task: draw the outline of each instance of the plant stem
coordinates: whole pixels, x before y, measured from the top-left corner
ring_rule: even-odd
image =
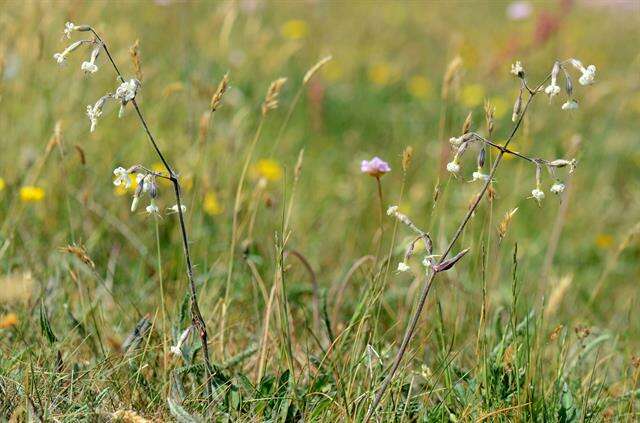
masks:
[[[432,286],[437,272],[429,269],[427,279],[422,290],[415,310],[406,329],[406,331],[391,368],[384,380],[381,387],[378,391],[364,419],[364,423],[368,422],[372,416],[393,379],[412,337]],[[529,97],[523,108],[521,113],[504,145],[500,147],[498,155],[492,167],[488,177],[476,199],[459,225],[452,238],[438,262],[439,265],[444,262],[462,233],[481,201],[489,187],[498,168],[509,144],[516,134],[520,126],[528,108],[538,91],[550,77],[550,74],[538,86],[535,90],[529,90]]]
[[[210,381],[213,374],[213,368],[211,364],[208,346],[208,336],[205,322],[200,310],[197,298],[197,291],[193,274],[193,268],[190,254],[188,237],[182,209],[181,189],[178,176],[174,171],[160,149],[148,126],[138,105],[134,97],[131,102],[150,142],[166,170],[173,185],[175,195],[184,255],[185,256],[190,292],[190,297],[192,320],[194,327],[198,330],[202,345],[205,365],[206,369],[206,387],[207,397],[211,392]],[[100,43],[121,82],[125,80],[118,68],[109,51],[107,46],[95,30],[91,27],[91,31]]]

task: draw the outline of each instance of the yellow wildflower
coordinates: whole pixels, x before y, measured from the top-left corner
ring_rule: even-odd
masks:
[[[391,67],[386,63],[378,63],[370,68],[368,74],[370,81],[376,85],[380,86],[384,86],[389,84],[393,76],[393,71]]]
[[[5,329],[16,325],[19,321],[17,315],[14,313],[8,313],[0,319],[0,329]]]
[[[466,107],[475,107],[483,103],[485,92],[484,87],[479,84],[471,84],[463,87],[461,94],[461,100],[462,104]]]
[[[281,167],[275,160],[271,159],[260,159],[253,167],[253,172],[256,176],[264,178],[270,181],[276,181],[281,179],[283,172]]]
[[[421,99],[425,99],[428,98],[431,92],[431,84],[429,80],[424,77],[420,76],[413,76],[409,81],[407,85],[408,92],[414,97]]]
[[[151,170],[152,170],[163,175],[167,175],[167,172],[165,166],[160,162],[156,162],[151,165]],[[169,186],[171,185],[171,181],[165,178],[157,178],[160,184],[165,186]]]
[[[3,178],[0,177],[0,191],[1,191],[5,188],[6,184]]]
[[[136,176],[136,174],[128,174],[129,178],[131,182],[130,188],[126,188],[124,184],[119,185],[114,187],[114,191],[116,195],[121,196],[125,195],[129,192],[133,193],[136,189],[138,184]]]
[[[36,186],[25,186],[20,188],[20,199],[24,202],[37,202],[42,201],[45,195],[45,191],[41,188]]]
[[[298,40],[306,37],[309,32],[309,28],[307,24],[304,20],[294,19],[295,20],[290,20],[284,23],[281,28],[281,34],[286,38],[293,40]]]
[[[341,78],[344,74],[344,70],[342,66],[338,61],[334,59],[327,63],[322,67],[321,71],[325,78],[330,81],[335,81]]]
[[[203,208],[205,212],[210,215],[217,215],[221,214],[223,210],[221,206],[218,201],[217,195],[212,191],[205,193]]]
[[[613,243],[614,240],[612,236],[608,234],[598,234],[595,240],[596,245],[600,248],[605,249],[609,248]]]

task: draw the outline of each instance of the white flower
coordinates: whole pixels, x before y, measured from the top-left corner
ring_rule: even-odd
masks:
[[[128,81],[126,81],[120,84],[115,93],[114,98],[120,100],[121,104],[118,116],[121,117],[124,115],[125,107],[127,103],[135,98],[140,82],[136,79],[131,79]]]
[[[560,93],[561,89],[555,82],[556,81],[552,81],[552,83],[545,88],[545,92],[549,97],[551,99],[556,95]]]
[[[97,125],[98,119],[101,115],[102,114],[102,110],[100,109],[96,109],[95,106],[87,105],[86,109],[86,113],[87,115],[90,120],[90,132],[94,132]]]
[[[76,29],[76,25],[71,22],[66,22],[65,25],[64,34],[67,38],[71,38],[71,33]]]
[[[93,73],[97,72],[98,68],[98,66],[91,62],[86,61],[81,64],[81,70],[85,71],[87,73]]]
[[[116,186],[124,185],[124,188],[128,188],[127,189],[131,186],[131,182],[128,171],[122,167],[118,167],[114,169],[113,173],[116,177],[112,183]]]
[[[578,105],[577,101],[576,101],[572,99],[566,102],[561,106],[562,110],[573,110],[578,109],[579,106]]]
[[[451,137],[449,140],[450,143],[454,146],[459,147],[462,142],[462,137]]]
[[[150,204],[146,207],[146,212],[151,215],[152,214],[159,214],[159,209],[153,200],[152,200]]]
[[[596,69],[595,65],[589,65],[586,69],[582,68],[582,74],[579,79],[579,83],[584,86],[584,85],[588,85],[593,84],[595,77]]]
[[[483,173],[479,171],[475,171],[472,175],[472,181],[470,182],[474,182],[478,180],[482,180],[486,181],[489,179],[489,175]]]
[[[178,213],[178,205],[176,204],[174,205],[168,209],[171,213]],[[185,213],[187,208],[186,207],[185,205],[181,204],[180,208],[182,211],[182,213]]]
[[[398,265],[397,271],[400,272],[406,272],[410,270],[410,267],[404,262],[400,262]]]
[[[520,75],[524,74],[524,69],[520,61],[516,61],[516,63],[511,65],[511,69],[510,73],[516,76],[520,76]]]
[[[141,192],[145,192],[149,191],[151,184],[150,185],[151,180],[151,176],[150,174],[146,174],[138,173],[136,176],[136,180],[139,185],[141,185]]]
[[[535,189],[531,191],[532,197],[530,198],[534,198],[540,205],[541,201],[545,198],[545,195],[543,191],[538,188]]]
[[[81,64],[81,70],[82,70],[88,73],[94,73],[98,70],[98,66],[95,63],[100,51],[100,46],[98,45],[93,49],[91,53],[90,60],[86,61]]]
[[[447,163],[446,167],[447,171],[453,173],[453,174],[457,174],[460,170],[460,165],[454,159],[454,161]]]
[[[67,51],[66,53],[66,50],[61,53],[56,53],[53,55],[54,61],[55,59],[58,64],[63,64],[66,59]]]
[[[181,335],[177,342],[175,346],[171,346],[170,349],[171,353],[176,354],[174,355],[181,356],[182,354],[182,346],[187,339],[191,331],[192,327],[193,326],[189,326]]]
[[[137,79],[131,79],[120,84],[120,86],[116,90],[114,98],[121,100],[125,104],[135,98],[136,93],[140,83]]]
[[[550,189],[551,192],[555,194],[559,194],[563,192],[564,192],[565,188],[566,188],[565,184],[559,181],[558,181],[554,183]]]

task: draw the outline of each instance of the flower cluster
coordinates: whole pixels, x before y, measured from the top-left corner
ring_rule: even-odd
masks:
[[[568,160],[564,159],[560,159],[549,161],[542,159],[532,159],[536,166],[536,186],[531,192],[531,198],[537,201],[539,205],[545,197],[545,193],[542,189],[542,168],[546,168],[550,174],[551,174],[555,181],[550,188],[550,190],[553,194],[560,195],[565,191],[566,187],[565,183],[558,177],[557,169],[567,167],[569,168],[568,174],[572,174],[575,170],[577,163],[575,159]]]
[[[135,187],[131,207],[132,212],[136,212],[140,200],[145,194],[149,196],[149,204],[145,209],[146,213],[150,215],[160,215],[160,210],[156,203],[158,195],[158,189],[157,178],[166,178],[166,176],[160,173],[152,171],[140,165],[136,165],[126,169],[122,167],[118,167],[113,170],[114,177],[113,184],[117,187],[121,187],[125,189],[132,188],[132,178],[129,176],[135,174]],[[168,208],[168,213],[178,213],[180,210],[183,214],[186,210],[186,206],[181,205],[179,211],[178,205],[174,205]]]
[[[134,99],[141,85],[139,80],[133,79],[125,80],[121,78],[121,84],[116,88],[115,93],[108,93],[104,95],[93,105],[86,106],[86,114],[90,121],[90,131],[94,132],[97,126],[98,118],[102,116],[104,106],[108,100],[114,100],[120,103],[119,117],[123,116],[125,110],[125,106]],[[104,47],[103,43],[97,38],[91,39],[80,40],[73,43],[60,53],[57,53],[53,56],[57,63],[64,64],[68,55],[82,45],[89,45],[93,47],[90,53],[89,59],[81,63],[81,70],[88,74],[92,74],[98,71],[97,59],[101,51]],[[68,21],[65,25],[64,34],[67,38],[71,38],[71,34],[75,31],[92,31],[91,27],[84,25],[76,25]]]
[[[561,105],[562,110],[574,110],[578,108],[578,103],[573,97],[573,81],[567,67],[570,64],[582,74],[578,79],[579,85],[586,86],[593,84],[595,80],[596,69],[595,65],[588,65],[586,68],[579,59],[572,58],[562,62],[556,61],[553,66],[550,77],[550,84],[543,90],[550,100],[561,92],[561,88],[558,84],[558,77],[561,71],[564,75],[565,89],[568,98],[566,102]]]
[[[471,182],[480,181],[489,181],[490,175],[483,173],[482,170],[485,163],[486,150],[490,147],[502,150],[503,148],[474,132],[469,132],[459,137],[453,137],[449,140],[456,150],[453,160],[447,164],[446,169],[455,176],[461,171],[460,160],[465,152],[474,144],[479,144],[479,151],[477,157],[477,170],[473,172]],[[531,197],[540,204],[545,197],[545,193],[542,189],[541,179],[542,169],[546,168],[555,180],[554,184],[550,188],[551,193],[558,195],[564,192],[566,186],[559,177],[557,169],[566,167],[570,168],[568,174],[572,174],[576,167],[576,160],[558,159],[551,161],[538,158],[531,158],[519,153],[504,148],[505,153],[514,155],[535,165],[536,169],[536,186],[531,192]]]

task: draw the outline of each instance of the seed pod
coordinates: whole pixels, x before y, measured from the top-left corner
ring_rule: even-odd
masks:
[[[560,70],[560,62],[556,61],[553,66],[551,74],[552,85],[556,80]]]
[[[513,107],[512,120],[514,122],[516,122],[521,112],[522,106],[522,89],[521,89]]]
[[[485,162],[486,150],[487,149],[483,146],[480,150],[477,159],[477,164],[479,169],[483,167]]]
[[[450,269],[470,250],[467,248],[462,251],[450,259],[446,260],[441,263],[434,265],[433,268],[434,272],[438,273],[439,272],[445,271]]]
[[[566,91],[568,96],[571,97],[573,92],[573,85],[572,80],[569,74],[565,71],[565,85]]]
[[[158,188],[155,179],[155,177],[152,177],[151,182],[150,180],[148,189],[150,197],[153,199],[157,198],[158,194]]]

